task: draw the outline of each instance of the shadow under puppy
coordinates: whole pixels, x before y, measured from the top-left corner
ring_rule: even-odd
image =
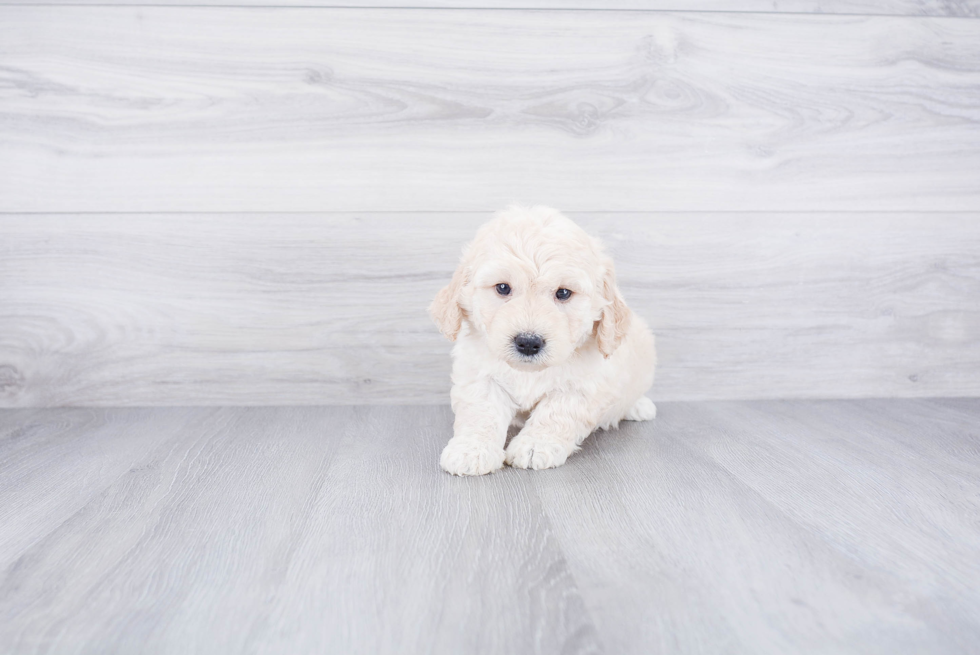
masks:
[[[429,310],[444,336],[457,342],[452,351],[453,363],[451,401],[455,416],[454,435],[441,454],[441,467],[455,475],[478,475],[494,472],[506,463],[514,467],[540,469],[560,466],[595,429],[614,427],[622,420],[648,420],[655,417],[655,406],[644,394],[653,382],[655,359],[654,338],[646,324],[631,312],[616,286],[613,262],[606,256],[600,243],[555,209],[540,207],[508,207],[479,229],[474,240],[464,247],[461,261],[449,285],[439,291]],[[522,428],[505,448],[508,427],[512,425]]]

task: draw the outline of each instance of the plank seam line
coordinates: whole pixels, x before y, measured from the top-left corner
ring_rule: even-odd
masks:
[[[434,214],[459,215],[482,215],[495,213],[498,209],[479,210],[348,210],[292,211],[273,210],[263,211],[222,211],[202,210],[180,211],[0,211],[0,218],[32,216],[64,217],[73,216],[215,216],[282,216],[293,215],[298,216],[403,215]],[[587,214],[646,215],[670,216],[677,215],[822,215],[940,215],[944,216],[959,215],[977,217],[977,210],[931,210],[925,209],[889,210],[750,210],[625,210],[569,209],[561,209],[564,213],[575,215]]]
[[[551,8],[547,7],[486,7],[482,6],[462,7],[373,5],[369,6],[343,5],[277,5],[195,4],[129,3],[112,4],[108,3],[32,3],[26,2],[8,3],[0,2],[0,7],[110,8],[146,7],[175,9],[198,8],[229,9],[352,10],[463,11],[525,12],[636,13],[659,14],[699,14],[785,16],[840,17],[931,19],[950,19],[979,20],[980,16],[931,14],[807,12],[789,11],[654,9],[574,7]]]
[[[600,648],[600,653],[606,653],[606,646],[597,621],[582,591],[582,586],[576,573],[573,569],[567,553],[566,547],[557,531],[549,514],[545,507],[545,500],[541,495],[536,476],[522,476],[523,488],[536,499],[537,503],[538,516],[543,523],[547,537],[554,545],[565,571],[573,586],[574,593],[581,603],[581,609],[587,619]],[[506,465],[505,470],[511,468]]]

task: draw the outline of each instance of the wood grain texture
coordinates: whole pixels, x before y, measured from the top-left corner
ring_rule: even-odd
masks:
[[[0,212],[242,211],[490,211],[516,200],[550,204],[570,211],[779,210],[980,210],[980,20],[945,18],[633,12],[396,10],[167,7],[3,7],[0,21],[2,113],[0,124]]]
[[[15,560],[97,498],[122,477],[132,474],[136,462],[186,428],[190,424],[213,412],[209,409],[193,410],[177,410],[131,411],[124,416],[99,410],[10,411],[0,414],[0,459],[3,469],[0,481],[0,558],[4,565]],[[139,424],[152,421],[153,429],[145,431],[138,428]],[[72,480],[70,487],[63,484],[66,480]]]
[[[102,441],[108,463],[122,458],[113,451],[117,435],[161,433],[146,440],[132,467],[96,496],[88,495],[61,524],[48,525],[22,554],[0,559],[0,646],[5,653],[61,653],[385,653],[464,652],[598,653],[597,636],[525,478],[501,476],[479,480],[454,479],[438,470],[439,443],[451,421],[448,407],[417,409],[292,408],[136,411],[118,410],[60,412],[54,422],[72,425],[57,436],[60,450],[84,453],[90,443]],[[22,501],[9,512],[22,520],[81,486],[69,472],[76,466],[37,447],[29,457],[0,458],[0,478]],[[47,413],[0,415],[4,440],[42,440]],[[24,469],[51,468],[62,484],[38,484]],[[180,411],[186,414],[186,428],[174,433],[167,424]],[[93,413],[115,428],[95,434],[90,424]],[[0,536],[7,537],[17,524],[3,523]]]
[[[980,405],[974,400],[934,406],[928,401],[853,401],[660,404],[657,420],[592,437],[570,465],[532,480],[608,652],[845,653],[970,653],[980,637],[980,567],[977,563],[980,474],[980,454],[975,427],[980,419]]]
[[[373,214],[0,216],[0,404],[7,406],[242,405],[448,402],[450,349],[425,312],[429,302],[451,276],[461,248],[487,216],[480,214],[398,214]],[[889,214],[605,214],[571,214],[581,225],[604,240],[616,262],[626,301],[657,333],[660,364],[652,395],[659,399],[980,395],[980,224],[973,215]]]
[[[21,543],[16,549],[0,548],[0,651],[17,653],[537,653],[971,653],[980,635],[980,569],[974,556],[980,546],[980,453],[975,426],[980,422],[979,400],[662,403],[657,420],[593,435],[562,469],[540,472],[505,470],[479,479],[455,479],[437,469],[438,452],[450,434],[452,418],[448,407],[220,408],[6,410],[0,413],[0,544]],[[100,481],[81,472],[105,465]]]
[[[296,0],[157,0],[45,0],[41,2],[26,2],[22,0],[0,0],[0,5],[104,5],[139,6],[143,5],[252,6],[371,8],[509,9],[590,10],[747,12],[760,13],[795,13],[829,15],[837,14],[980,17],[980,2],[976,0],[711,0],[492,0]]]

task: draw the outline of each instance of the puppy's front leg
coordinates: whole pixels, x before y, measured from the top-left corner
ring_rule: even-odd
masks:
[[[588,402],[583,398],[562,394],[552,397],[546,397],[535,407],[521,432],[513,438],[506,451],[506,461],[509,465],[519,468],[543,469],[557,467],[563,464],[596,427],[596,419],[588,409]]]
[[[516,408],[510,398],[491,381],[454,386],[451,394],[454,414],[454,435],[442,452],[440,463],[443,469],[455,475],[482,475],[502,468],[504,461],[504,446],[508,427],[516,412]]]

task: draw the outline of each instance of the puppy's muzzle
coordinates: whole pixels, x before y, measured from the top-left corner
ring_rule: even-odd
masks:
[[[545,341],[539,334],[525,333],[520,333],[514,337],[514,346],[518,353],[525,357],[532,358],[537,356],[540,351],[545,347]]]

